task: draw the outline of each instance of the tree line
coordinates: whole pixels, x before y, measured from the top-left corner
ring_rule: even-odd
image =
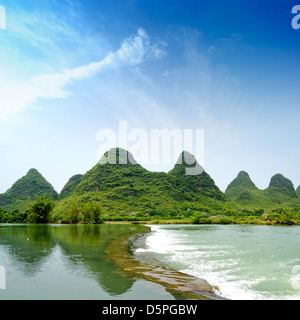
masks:
[[[89,202],[85,203],[73,203],[68,212],[67,216],[61,217],[56,215],[52,215],[53,210],[55,206],[54,201],[50,199],[42,197],[37,197],[34,203],[30,204],[28,208],[24,211],[15,210],[11,212],[8,212],[0,208],[0,223],[57,223],[57,222],[74,224],[78,223],[93,224],[99,224],[103,222],[101,216],[102,211],[101,206],[98,202],[94,201]]]

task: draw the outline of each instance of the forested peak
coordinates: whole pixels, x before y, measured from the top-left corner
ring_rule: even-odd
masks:
[[[128,151],[122,148],[111,148],[111,149],[104,153],[104,154],[99,161],[98,164],[130,164],[134,165],[137,164],[137,163],[132,154]]]

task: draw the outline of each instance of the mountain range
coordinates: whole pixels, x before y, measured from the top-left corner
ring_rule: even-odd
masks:
[[[217,186],[214,181],[200,166],[194,156],[187,152],[182,152],[173,169],[167,173],[161,172],[150,172],[137,163],[130,152],[119,148],[114,148],[105,153],[98,163],[83,175],[79,174],[71,177],[59,194],[54,189],[52,185],[35,169],[30,169],[26,175],[14,183],[12,187],[0,196],[0,208],[11,212],[17,209],[21,211],[26,209],[30,203],[34,202],[37,196],[42,196],[53,199],[56,204],[54,214],[64,216],[73,203],[79,203],[93,201],[101,203],[103,214],[107,216],[120,214],[131,215],[141,214],[165,216],[191,215],[196,212],[211,212],[221,210],[225,207],[236,208],[275,208],[282,205],[289,206],[300,204],[300,186],[295,190],[292,182],[279,173],[273,176],[267,189],[263,190],[258,189],[252,181],[247,172],[241,171],[238,175],[228,186],[224,194]],[[200,168],[202,173],[198,175],[186,175],[186,169],[191,167]],[[115,155],[114,159],[110,159],[111,154]]]
[[[233,181],[228,186],[224,194],[237,204],[244,207],[259,208],[275,208],[282,205],[288,206],[300,204],[300,185],[298,188],[296,193],[292,181],[288,179],[281,174],[274,175],[271,179],[269,185],[266,189],[262,190],[256,187],[247,172],[241,171]]]

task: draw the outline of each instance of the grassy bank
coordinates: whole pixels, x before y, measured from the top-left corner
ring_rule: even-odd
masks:
[[[264,225],[285,225],[289,226],[294,225],[300,225],[300,218],[298,215],[269,213],[262,216],[228,216],[220,215],[205,217],[201,216],[194,216],[190,218],[174,219],[154,218],[156,219],[143,219],[132,221],[132,219],[128,220],[125,217],[121,220],[114,221],[110,219],[105,221],[105,218],[104,221],[106,223],[119,223],[142,224],[147,224],[151,225],[162,224],[220,224],[224,225],[233,224],[241,224]]]
[[[154,211],[148,212],[127,210],[127,211],[108,212],[104,211],[102,205],[97,201],[90,201],[77,203],[73,203],[71,207],[59,214],[55,210],[56,202],[42,197],[36,199],[36,202],[32,204],[24,211],[15,210],[11,213],[0,209],[0,223],[39,223],[84,224],[117,223],[148,224],[246,224],[269,225],[300,225],[300,207],[288,208],[279,208],[271,210],[257,209],[235,208],[225,206],[221,209],[217,210],[201,206],[193,207],[189,206],[177,212],[171,212],[163,214]]]
[[[207,208],[202,208],[198,210],[192,209],[189,206],[183,213],[174,215],[167,215],[121,212],[117,215],[112,215],[104,214],[102,217],[105,222],[120,222],[148,224],[246,224],[269,225],[300,225],[300,208],[297,207],[291,208],[259,209],[241,208],[232,208],[226,206],[220,210],[215,210]]]

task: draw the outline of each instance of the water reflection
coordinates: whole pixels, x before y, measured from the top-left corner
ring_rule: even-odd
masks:
[[[43,226],[39,227],[17,225],[13,227],[11,226],[0,227],[0,245],[3,243],[14,261],[16,261],[16,268],[22,272],[26,277],[39,271],[44,262],[52,250],[54,244],[52,240],[51,233],[48,226]]]
[[[116,268],[109,257],[105,253],[105,249],[110,242],[123,234],[132,232],[140,226],[108,225],[63,225],[59,226],[55,225],[0,225],[0,246],[5,249],[11,265],[24,276],[29,276],[33,278],[41,271],[45,263],[51,258],[51,254],[59,247],[63,256],[63,264],[67,264],[67,269],[74,270],[79,266],[83,266],[90,279],[95,280],[103,290],[110,295],[115,296],[119,296],[131,289],[136,279]]]

